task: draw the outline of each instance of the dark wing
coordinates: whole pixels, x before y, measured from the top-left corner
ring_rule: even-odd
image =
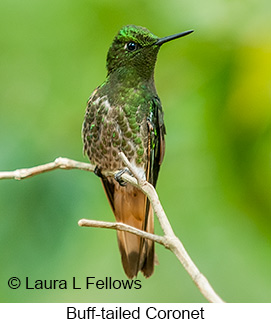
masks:
[[[148,169],[147,176],[148,181],[153,184],[154,188],[156,186],[158,175],[160,168],[160,166],[163,160],[165,152],[165,141],[164,137],[166,133],[163,117],[162,105],[158,96],[155,96],[151,102],[150,114],[148,118],[148,131],[149,141],[148,145],[149,163]]]

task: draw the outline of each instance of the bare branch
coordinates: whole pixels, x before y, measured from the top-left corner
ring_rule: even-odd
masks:
[[[164,237],[146,232],[138,229],[129,225],[119,222],[109,222],[94,220],[83,219],[79,220],[78,225],[82,227],[91,227],[104,228],[113,229],[121,231],[125,231],[139,236],[148,239],[152,240],[156,242],[165,246],[166,248],[166,243]]]
[[[160,224],[164,233],[164,236],[160,236],[143,231],[122,223],[116,223],[90,220],[82,219],[77,223],[81,226],[107,228],[123,231],[126,231],[144,238],[152,240],[163,245],[174,253],[194,282],[200,291],[207,300],[211,302],[224,302],[215,292],[206,278],[198,269],[188,254],[180,240],[176,237],[160,202],[155,188],[149,183],[141,178],[123,153],[118,154],[134,176],[133,177],[125,173],[121,176],[122,180],[135,186],[141,190],[149,199],[158,218]],[[73,169],[77,169],[94,172],[95,166],[88,163],[79,162],[71,159],[58,157],[52,162],[34,167],[22,169],[18,169],[13,171],[0,172],[0,179],[13,179],[20,180],[57,169],[64,169],[68,170]],[[118,172],[101,172],[106,176],[113,176]]]
[[[157,216],[160,223],[161,227],[164,232],[165,236],[164,236],[166,245],[176,256],[182,264],[195,283],[198,287],[202,294],[211,302],[223,302],[221,298],[217,295],[203,274],[201,274],[197,267],[189,256],[180,240],[176,236],[170,224],[161,204],[156,191],[152,185],[146,181],[140,180],[138,183],[138,187],[146,194],[150,201]],[[118,154],[120,157],[135,177],[138,178],[136,172],[124,154],[122,152]]]
[[[93,172],[95,168],[96,167],[88,163],[79,162],[71,159],[59,157],[52,162],[45,164],[29,168],[19,169],[12,171],[0,172],[0,179],[11,179],[20,180],[34,176],[43,173],[51,171],[57,169],[64,169],[68,170],[73,169],[78,169]]]

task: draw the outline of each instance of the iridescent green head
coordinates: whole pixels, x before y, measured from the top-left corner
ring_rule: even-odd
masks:
[[[132,25],[128,25],[123,27],[115,37],[111,46],[109,49],[107,57],[107,66],[108,74],[118,70],[123,73],[125,70],[129,70],[146,79],[150,78],[153,74],[156,60],[159,49],[162,44],[173,39],[185,36],[193,31],[189,31],[164,38],[159,38],[153,34],[147,29],[143,27]]]

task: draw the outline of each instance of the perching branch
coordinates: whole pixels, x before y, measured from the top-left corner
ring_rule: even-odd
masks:
[[[0,172],[0,179],[11,179],[20,180],[34,176],[43,173],[51,171],[57,169],[79,169],[88,171],[93,172],[95,168],[95,166],[91,165],[92,164],[80,162],[66,158],[58,157],[60,158],[57,158],[52,162],[46,164],[33,167],[32,168],[18,169],[14,171],[10,171]]]
[[[126,231],[144,238],[152,240],[164,246],[172,251],[181,263],[205,298],[211,302],[224,302],[215,292],[206,278],[198,269],[186,251],[180,240],[176,237],[160,202],[156,191],[152,185],[139,177],[136,171],[122,152],[119,156],[130,170],[134,177],[124,173],[121,177],[122,180],[135,186],[141,190],[149,199],[157,216],[164,234],[164,236],[155,235],[138,229],[123,223],[115,223],[91,220],[82,219],[77,223],[81,226],[105,228],[109,228],[122,231]],[[26,169],[18,169],[14,171],[0,172],[0,179],[14,179],[19,180],[57,169],[78,169],[93,172],[96,167],[88,163],[79,162],[74,160],[59,157],[53,162]],[[103,175],[108,176],[114,176],[115,172],[103,172]]]

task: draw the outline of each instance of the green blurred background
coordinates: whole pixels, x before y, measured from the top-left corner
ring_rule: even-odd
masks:
[[[106,73],[105,64],[107,50],[117,31],[125,24],[143,25],[159,36],[164,36],[190,29],[196,29],[194,34],[166,45],[159,53],[156,71],[156,86],[164,107],[167,130],[166,152],[157,187],[160,198],[176,234],[180,237],[192,258],[222,298],[229,302],[271,302],[271,31],[271,4],[269,0],[226,1],[168,0],[137,1],[117,0],[113,1],[63,0],[0,0],[0,170],[9,170],[36,165],[51,161],[60,156],[86,161],[82,154],[81,129],[87,99],[95,87],[103,82]],[[115,232],[99,229],[79,228],[77,222],[81,217],[112,221],[113,217],[98,178],[92,174],[80,171],[62,171],[58,170],[22,181],[4,180],[0,182],[0,301],[5,302],[201,302],[205,301],[173,254],[158,245],[156,249],[160,264],[151,278],[147,280],[139,275],[142,285],[140,290],[44,290],[8,289],[7,282],[10,277],[37,279],[66,279],[69,283],[74,275],[82,285],[86,276],[94,276],[100,279],[110,275],[113,279],[126,279],[121,266]],[[156,222],[156,232],[162,232]]]

